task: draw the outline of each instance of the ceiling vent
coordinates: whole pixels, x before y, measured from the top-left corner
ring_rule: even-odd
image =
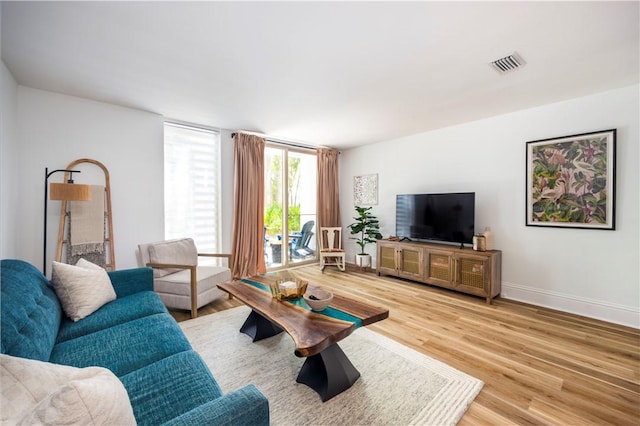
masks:
[[[515,51],[514,53],[505,57],[492,61],[489,65],[499,73],[502,74],[508,73],[523,67],[526,63]]]

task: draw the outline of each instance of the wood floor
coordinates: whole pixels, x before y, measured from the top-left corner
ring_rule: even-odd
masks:
[[[464,425],[556,424],[563,425],[640,425],[640,330],[497,298],[492,305],[487,305],[483,299],[403,280],[353,271],[344,273],[328,267],[323,275],[316,265],[291,270],[294,274],[314,284],[351,297],[360,298],[390,309],[389,319],[373,324],[369,328],[484,381],[484,387],[459,424]],[[202,308],[198,315],[208,314],[240,305],[238,301],[225,298]],[[187,312],[171,312],[178,321],[190,318]]]

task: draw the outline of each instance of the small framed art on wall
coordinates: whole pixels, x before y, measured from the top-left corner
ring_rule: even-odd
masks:
[[[378,174],[370,174],[366,175],[354,176],[354,181],[353,185],[354,191],[354,205],[358,206],[367,205],[378,205]]]

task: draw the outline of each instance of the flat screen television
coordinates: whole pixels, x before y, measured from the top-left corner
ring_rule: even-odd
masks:
[[[403,239],[423,241],[438,241],[462,244],[472,244],[475,222],[475,193],[471,192],[460,193],[408,194],[398,194],[396,200],[396,235]]]

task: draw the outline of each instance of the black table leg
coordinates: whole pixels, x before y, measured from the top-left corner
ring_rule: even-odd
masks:
[[[252,310],[239,331],[252,337],[253,342],[277,335],[283,331],[283,330],[272,323],[256,312]]]
[[[337,344],[333,344],[318,354],[308,357],[302,367],[296,380],[299,383],[303,383],[315,390],[320,396],[323,402],[328,400],[351,387],[360,376],[360,374]]]

